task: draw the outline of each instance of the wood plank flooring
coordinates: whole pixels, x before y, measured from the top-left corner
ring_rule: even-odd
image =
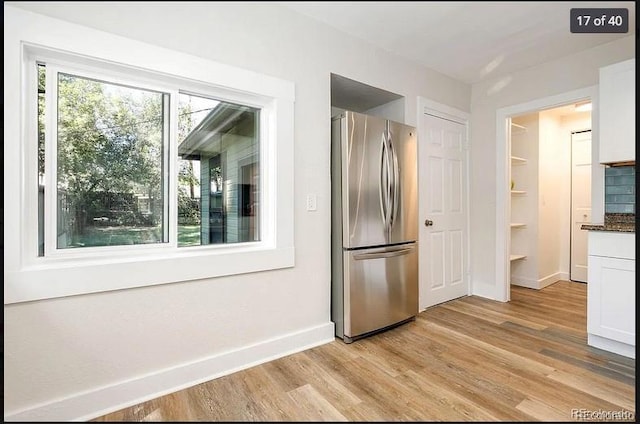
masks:
[[[503,303],[472,296],[458,299],[427,309],[414,321],[380,334],[347,345],[340,340],[248,369],[100,417],[93,421],[581,421],[593,410],[592,421],[604,421],[608,412],[615,413],[609,421],[633,421],[635,417],[635,360],[586,346],[586,284],[559,281],[539,291],[513,286],[511,303]]]

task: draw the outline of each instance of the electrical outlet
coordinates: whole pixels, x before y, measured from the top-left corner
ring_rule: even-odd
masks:
[[[316,211],[317,209],[317,199],[315,194],[308,194],[306,198],[306,210],[309,211]]]

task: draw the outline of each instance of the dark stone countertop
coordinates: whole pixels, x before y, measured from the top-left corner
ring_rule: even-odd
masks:
[[[635,233],[635,214],[613,213],[605,213],[604,223],[596,224],[583,224],[580,228],[584,230],[595,231],[624,232],[631,232]]]

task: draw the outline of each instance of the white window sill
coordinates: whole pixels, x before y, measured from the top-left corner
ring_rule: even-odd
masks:
[[[218,277],[290,267],[294,266],[294,248],[274,248],[258,244],[256,247],[246,245],[234,247],[227,246],[213,253],[207,249],[167,254],[153,254],[131,258],[117,258],[70,260],[45,260],[13,272],[5,272],[5,282],[4,303],[7,304],[115,290]]]

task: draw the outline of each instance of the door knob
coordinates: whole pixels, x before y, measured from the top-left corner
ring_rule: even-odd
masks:
[[[424,224],[428,227],[428,226],[432,226],[433,225],[433,221],[428,219],[426,219]]]

